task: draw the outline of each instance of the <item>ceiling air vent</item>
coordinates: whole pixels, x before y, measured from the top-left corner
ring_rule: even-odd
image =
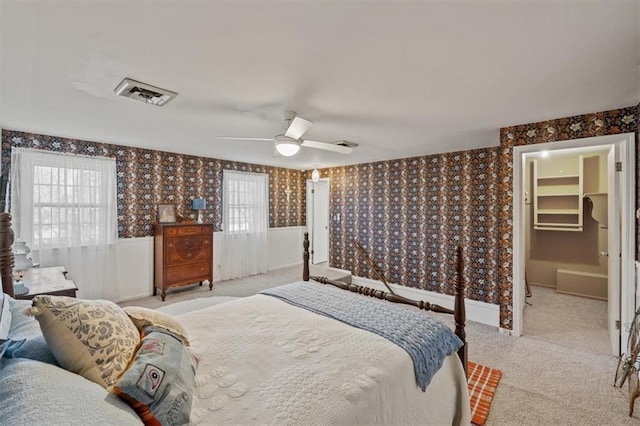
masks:
[[[358,144],[356,143],[344,140],[339,141],[335,142],[335,144],[340,146],[352,148],[358,147]]]
[[[115,94],[121,96],[136,100],[144,103],[159,106],[163,106],[177,95],[177,93],[134,80],[126,78],[114,89]]]

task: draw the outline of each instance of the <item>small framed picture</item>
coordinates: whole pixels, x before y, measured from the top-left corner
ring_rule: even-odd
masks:
[[[158,204],[158,222],[161,223],[175,222],[176,221],[174,205],[168,204]]]

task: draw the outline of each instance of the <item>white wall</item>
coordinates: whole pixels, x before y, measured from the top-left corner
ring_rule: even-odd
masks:
[[[118,287],[118,301],[128,300],[151,295],[153,291],[153,237],[145,237],[141,238],[121,239],[118,242],[118,270],[114,271],[113,284]],[[306,227],[270,228],[268,232],[268,265],[269,271],[302,263],[302,240]],[[219,233],[214,233],[214,254],[213,258],[214,274],[214,282],[219,281],[220,273],[220,254],[223,249],[222,240]],[[68,272],[72,275],[72,271]]]

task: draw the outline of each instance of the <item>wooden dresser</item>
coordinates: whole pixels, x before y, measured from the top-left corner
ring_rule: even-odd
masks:
[[[161,296],[163,301],[165,300],[167,289],[197,282],[201,285],[204,280],[208,280],[210,291],[213,286],[213,226],[209,224],[198,224],[162,223],[154,225],[154,290],[152,294],[156,295],[157,290],[161,290]]]

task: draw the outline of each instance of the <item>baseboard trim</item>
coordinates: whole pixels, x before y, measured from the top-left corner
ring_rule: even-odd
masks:
[[[532,286],[542,287],[555,289],[556,287],[556,285],[544,283],[529,281],[529,284]]]
[[[556,293],[561,294],[573,296],[577,297],[581,297],[594,300],[606,301],[609,299],[596,296],[590,295],[574,292],[565,291],[557,290],[556,288]]]
[[[130,296],[125,298],[114,302],[115,303],[127,302],[133,300],[141,298],[149,297],[153,295],[153,292],[151,291],[147,293],[142,293],[134,296]]]
[[[302,265],[302,262],[297,262],[293,263],[285,265],[281,265],[273,267],[268,269],[268,272],[281,270],[284,269],[289,268],[294,266],[298,266]],[[301,269],[300,275],[302,278],[302,267]]]
[[[466,318],[468,320],[496,327],[499,327],[499,305],[478,301],[471,299],[465,298]],[[416,299],[427,300],[431,303],[438,304],[453,310],[455,296],[403,286],[396,284],[390,284],[390,287],[400,295]],[[384,284],[380,281],[362,277],[353,276],[351,281],[355,284],[362,285],[381,290],[386,290]]]

